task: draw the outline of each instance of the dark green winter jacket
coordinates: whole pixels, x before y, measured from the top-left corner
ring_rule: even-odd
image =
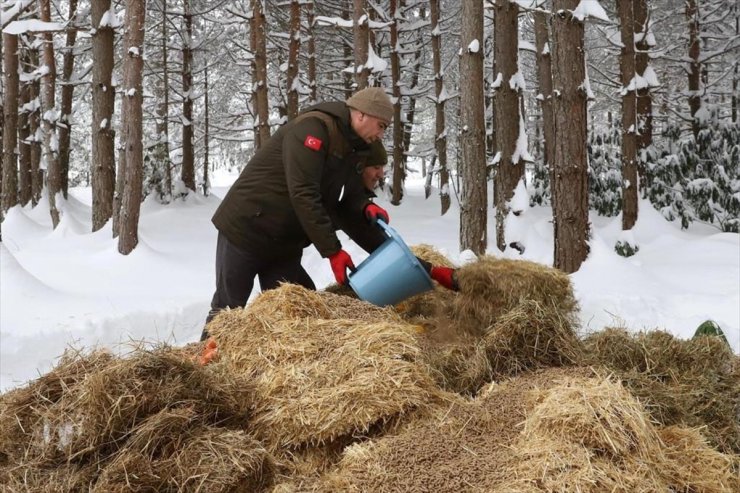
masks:
[[[368,145],[351,129],[349,108],[342,101],[316,105],[284,125],[263,145],[249,162],[220,204],[212,220],[217,229],[235,245],[251,252],[269,256],[296,255],[312,242],[323,257],[328,257],[342,248],[334,230],[343,229],[365,249],[372,252],[385,238],[364,221],[363,210],[369,199],[364,190],[358,164],[362,155],[368,152]]]

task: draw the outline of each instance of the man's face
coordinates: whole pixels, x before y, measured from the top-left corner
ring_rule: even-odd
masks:
[[[363,184],[366,189],[371,191],[375,189],[384,175],[384,165],[378,165],[376,166],[367,166],[363,169],[362,176]]]
[[[352,126],[354,130],[365,142],[370,143],[382,139],[384,133],[387,127],[387,123],[380,119],[358,111],[352,121]]]

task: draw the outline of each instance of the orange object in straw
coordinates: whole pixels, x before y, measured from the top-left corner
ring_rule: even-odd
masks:
[[[215,339],[209,338],[200,357],[198,361],[200,365],[206,365],[213,361],[217,357],[218,353],[218,348]]]

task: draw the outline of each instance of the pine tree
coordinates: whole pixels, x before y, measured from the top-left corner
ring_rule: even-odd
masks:
[[[589,208],[596,211],[600,215],[610,217],[618,215],[622,209],[622,191],[621,158],[620,148],[621,144],[620,129],[614,123],[610,123],[606,128],[595,129],[590,133],[587,147],[589,159]]]

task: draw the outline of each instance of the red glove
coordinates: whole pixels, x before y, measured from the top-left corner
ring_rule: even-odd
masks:
[[[458,291],[459,289],[455,268],[435,266],[431,268],[430,275],[433,279],[446,288],[451,290]]]
[[[330,256],[329,260],[337,283],[343,285],[347,283],[347,277],[346,272],[348,268],[353,271],[355,270],[355,266],[351,258],[347,252],[343,250],[339,250],[338,252]]]
[[[371,224],[375,224],[378,219],[382,219],[386,224],[389,224],[389,216],[387,212],[382,208],[376,204],[371,202],[365,206],[364,211],[365,216],[369,220]]]

